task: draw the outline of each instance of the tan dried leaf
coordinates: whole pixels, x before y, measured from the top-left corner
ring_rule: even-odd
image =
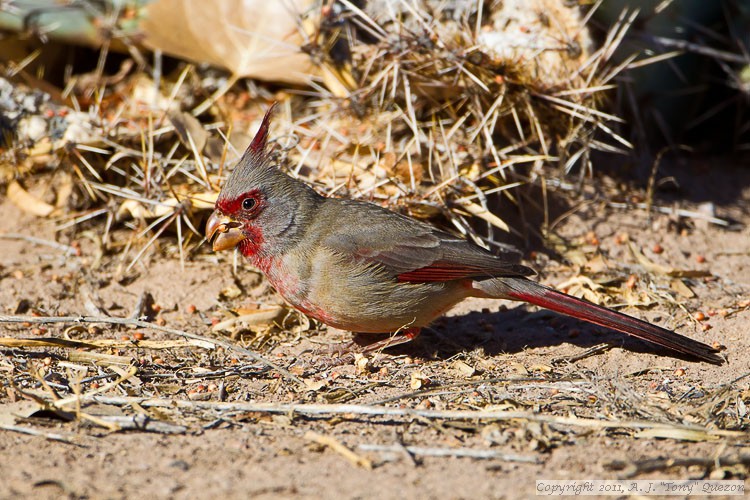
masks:
[[[453,364],[453,368],[457,370],[461,375],[468,378],[476,374],[476,369],[468,364],[460,360],[456,360]]]
[[[43,201],[32,195],[21,186],[16,180],[9,183],[6,194],[9,200],[15,204],[19,208],[28,213],[41,217],[46,217],[51,215],[55,211],[55,207]]]
[[[461,207],[471,214],[482,219],[496,227],[506,232],[511,232],[508,226],[501,218],[479,205],[468,201],[461,204]]]
[[[309,81],[309,75],[317,73],[309,56],[300,50],[305,41],[297,21],[301,14],[309,11],[313,5],[313,0],[289,0],[281,2],[258,0],[217,0],[209,2],[201,0],[155,0],[146,7],[146,18],[141,25],[146,46],[176,56],[200,63],[208,63],[227,69],[239,77],[250,77],[267,81],[301,84]]]
[[[687,298],[691,298],[695,296],[695,293],[680,279],[676,279],[671,281],[670,286],[671,289],[676,292],[681,296]]]
[[[411,373],[410,382],[410,386],[413,390],[417,390],[422,389],[430,384],[430,380],[425,374],[420,371],[415,371]]]

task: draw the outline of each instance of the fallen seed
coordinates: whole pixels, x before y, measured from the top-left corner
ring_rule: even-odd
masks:
[[[626,288],[630,289],[631,290],[635,287],[637,280],[637,276],[633,274],[631,274],[628,278],[625,284]]]

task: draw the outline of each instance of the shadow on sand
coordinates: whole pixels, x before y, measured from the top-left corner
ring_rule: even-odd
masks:
[[[435,322],[430,328],[426,328],[415,341],[389,348],[388,352],[395,355],[404,354],[428,357],[432,359],[446,360],[459,353],[480,349],[488,356],[519,353],[528,349],[547,348],[550,355],[550,361],[559,357],[554,354],[554,348],[564,344],[573,345],[584,351],[595,346],[607,343],[634,353],[645,353],[694,362],[694,359],[630,337],[621,333],[546,310],[529,312],[523,304],[494,313],[484,312],[471,312],[462,316],[444,317]],[[573,356],[580,353],[567,353]],[[607,354],[598,352],[597,356]],[[370,341],[375,338],[368,335]]]

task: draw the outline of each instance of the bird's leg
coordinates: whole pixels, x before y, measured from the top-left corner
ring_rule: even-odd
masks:
[[[357,342],[364,337],[370,336],[367,334],[355,334],[355,339],[344,344],[328,347],[328,355],[334,354],[338,356],[338,359],[326,358],[325,362],[328,367],[337,366],[353,362],[357,353],[362,354],[371,353],[412,341],[420,335],[421,331],[421,327],[410,327],[381,340],[369,343]]]
[[[421,327],[410,327],[398,332],[393,335],[385,339],[368,344],[363,348],[362,352],[367,353],[381,350],[410,342],[417,338],[421,332]]]

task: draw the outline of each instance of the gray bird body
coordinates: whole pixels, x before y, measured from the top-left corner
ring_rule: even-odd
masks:
[[[437,281],[418,283],[398,280],[401,274],[428,266],[439,261],[454,261],[459,255],[466,255],[465,261],[479,264],[493,264],[495,275],[512,275],[533,274],[531,270],[517,264],[509,265],[493,255],[468,245],[466,241],[438,231],[429,225],[398,215],[370,203],[322,197],[309,217],[298,242],[286,250],[277,265],[267,273],[270,282],[292,305],[337,328],[366,333],[392,332],[406,328],[426,326],[457,303],[472,295],[478,294],[471,281],[461,280]],[[463,247],[473,251],[461,252]]]

